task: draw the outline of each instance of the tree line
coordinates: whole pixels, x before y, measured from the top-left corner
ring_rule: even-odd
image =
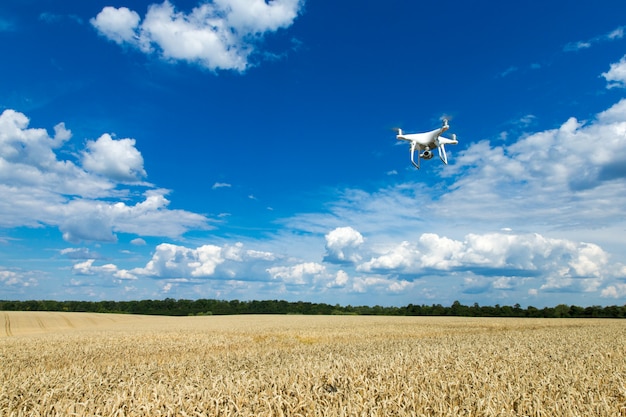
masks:
[[[511,306],[497,304],[493,306],[481,306],[477,303],[467,307],[456,300],[450,307],[439,304],[425,305],[410,304],[403,307],[365,306],[346,306],[307,302],[290,302],[283,300],[254,300],[250,301],[203,299],[192,300],[167,298],[160,300],[121,301],[65,301],[43,300],[14,301],[0,300],[0,310],[11,311],[55,311],[113,313],[178,316],[203,315],[270,314],[335,315],[379,315],[402,316],[457,316],[480,317],[593,318],[626,318],[626,306],[594,306],[584,307],[562,304],[552,307],[537,308],[532,306],[523,308],[518,304]]]

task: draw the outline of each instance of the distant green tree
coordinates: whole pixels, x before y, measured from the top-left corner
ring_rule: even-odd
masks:
[[[557,318],[564,318],[569,317],[570,306],[563,304],[559,304],[553,309],[554,311],[553,316]]]
[[[457,300],[452,303],[452,304],[449,310],[450,311],[450,315],[455,316],[469,316],[470,314],[470,308],[462,304]]]

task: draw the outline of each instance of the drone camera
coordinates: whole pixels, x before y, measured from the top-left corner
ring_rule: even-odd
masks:
[[[433,153],[431,151],[427,150],[420,155],[420,157],[426,160],[428,160],[432,159],[433,155]]]

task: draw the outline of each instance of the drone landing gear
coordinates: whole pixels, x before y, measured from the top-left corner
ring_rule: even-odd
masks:
[[[441,145],[438,146],[439,156],[442,162],[446,165],[448,164],[446,150],[445,152],[445,148],[442,143]]]
[[[411,162],[419,171],[420,167],[420,163],[419,165],[420,157],[418,153],[418,157],[417,164],[414,159],[415,148],[413,147],[412,146],[410,150],[411,158]]]

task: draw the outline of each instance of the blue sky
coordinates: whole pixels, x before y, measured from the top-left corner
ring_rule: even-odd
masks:
[[[626,7],[621,0],[600,0],[573,7],[570,2],[409,2],[283,0],[147,1],[82,1],[8,0],[0,8],[0,299],[121,300],[156,298],[279,299],[349,305],[463,304],[540,306],[625,304],[626,298]],[[423,162],[420,172],[411,167],[407,145],[395,140],[394,126],[410,133],[435,129],[445,115],[460,144],[448,147],[448,167],[436,159]]]

